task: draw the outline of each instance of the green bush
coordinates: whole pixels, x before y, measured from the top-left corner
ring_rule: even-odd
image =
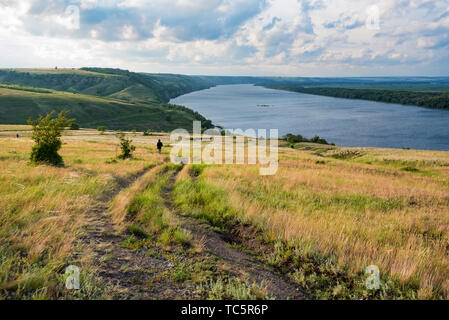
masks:
[[[40,115],[38,119],[34,120],[30,118],[28,122],[32,127],[32,138],[35,142],[32,148],[30,159],[31,163],[48,163],[54,165],[59,165],[63,163],[62,157],[58,153],[58,152],[62,145],[60,137],[65,127],[69,127],[73,123],[74,119],[68,119],[67,116],[70,111],[61,111],[56,118],[54,117],[55,111],[53,111],[44,117]]]
[[[127,159],[132,157],[132,152],[135,151],[136,146],[132,145],[132,140],[125,138],[127,137],[123,134],[119,134],[118,137],[120,140],[120,144],[121,152],[122,152],[118,157],[118,158],[123,159]]]
[[[97,127],[97,130],[100,132],[105,132],[105,130],[106,130],[104,126],[101,126]]]
[[[80,128],[79,124],[76,123],[72,123],[70,127],[70,130],[79,130]]]

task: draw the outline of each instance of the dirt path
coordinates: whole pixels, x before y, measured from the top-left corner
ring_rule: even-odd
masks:
[[[183,215],[174,208],[172,192],[177,175],[174,175],[171,179],[169,184],[164,189],[166,205],[181,220],[183,228],[191,231],[195,241],[201,241],[210,253],[226,261],[231,267],[232,272],[245,278],[261,287],[265,287],[270,295],[276,299],[285,300],[289,299],[296,300],[300,300],[307,299],[307,295],[301,288],[286,277],[279,274],[271,267],[256,260],[255,257],[231,246],[231,244],[238,243],[239,239],[229,234],[224,235],[213,230],[209,224],[201,222],[194,218]]]
[[[116,232],[112,221],[108,214],[110,202],[117,194],[145,175],[151,168],[140,172],[130,179],[120,181],[120,186],[106,195],[97,206],[87,213],[88,224],[85,236],[81,238],[82,243],[87,246],[87,252],[91,252],[92,256],[100,282],[107,288],[107,296],[116,299],[195,299],[199,297],[197,287],[188,283],[176,283],[170,278],[170,274],[181,264],[209,259],[213,256],[226,263],[229,268],[228,272],[240,278],[265,288],[270,296],[277,299],[307,299],[307,295],[296,285],[287,278],[279,274],[272,268],[260,262],[253,256],[229,245],[238,241],[237,237],[220,234],[212,230],[211,226],[177,212],[174,205],[172,191],[178,174],[172,176],[168,185],[164,186],[163,193],[165,205],[177,218],[181,222],[181,226],[192,233],[192,241],[198,245],[204,246],[205,250],[192,256],[186,255],[179,255],[173,252],[163,252],[160,247],[149,242],[142,248],[132,250],[123,246],[123,242],[130,237],[130,234]],[[75,262],[78,257],[74,256]]]
[[[108,213],[110,200],[121,191],[143,176],[152,168],[137,173],[132,179],[120,182],[120,187],[107,195],[96,208],[87,213],[88,223],[86,234],[81,240],[87,245],[89,251],[93,253],[92,259],[95,263],[100,282],[107,288],[107,296],[116,299],[167,299],[190,298],[189,291],[175,285],[163,276],[164,272],[173,268],[173,264],[168,260],[162,257],[149,256],[144,250],[131,250],[120,245],[131,235],[117,233]]]

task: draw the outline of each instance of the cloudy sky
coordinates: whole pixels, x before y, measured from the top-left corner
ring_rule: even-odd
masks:
[[[135,71],[222,75],[353,76],[392,75],[449,75],[449,0],[259,0],[59,0],[0,0],[0,67],[78,67],[87,66],[118,67]]]

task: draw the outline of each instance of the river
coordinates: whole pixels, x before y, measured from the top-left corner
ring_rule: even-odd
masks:
[[[191,93],[172,99],[170,103],[182,105],[197,111],[215,124],[227,129],[278,129],[280,136],[288,133],[299,134],[309,138],[318,135],[330,142],[343,146],[401,148],[440,150],[449,150],[449,111],[360,100],[353,100],[319,96],[276,90],[246,84],[244,85],[224,85]]]

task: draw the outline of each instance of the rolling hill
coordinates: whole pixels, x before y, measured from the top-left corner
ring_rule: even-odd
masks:
[[[72,115],[82,127],[92,128],[102,124],[109,129],[128,129],[144,130],[148,129],[165,131],[177,128],[191,128],[193,119],[201,121],[204,127],[208,128],[212,127],[212,123],[197,113],[187,108],[167,104],[171,98],[193,91],[211,87],[211,83],[201,79],[186,76],[166,75],[150,75],[133,73],[125,70],[113,69],[86,68],[71,70],[66,69],[58,70],[23,69],[19,70],[0,70],[0,123],[9,124],[24,124],[28,118],[47,113],[53,110],[70,110]]]

